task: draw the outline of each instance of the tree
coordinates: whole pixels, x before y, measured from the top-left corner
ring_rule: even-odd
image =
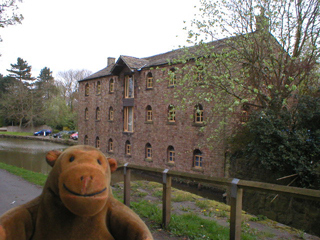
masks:
[[[0,101],[1,107],[1,114],[6,116],[7,121],[9,121],[16,124],[17,123],[21,129],[23,123],[25,123],[28,114],[33,105],[32,105],[30,92],[29,90],[23,83],[19,82],[15,82],[7,86],[6,91],[2,96]]]
[[[78,110],[77,108],[78,96],[78,81],[83,79],[88,76],[91,75],[91,72],[87,70],[83,69],[84,70],[70,70],[58,73],[59,82],[58,84],[61,94],[61,95],[69,109],[69,113],[70,119],[66,119],[65,122],[68,122],[68,125],[73,126],[77,126],[77,121],[76,123]]]
[[[240,0],[222,1],[201,0],[201,19],[195,19],[189,31],[189,42],[196,45],[193,47],[185,48],[178,58],[170,63],[176,64],[176,74],[181,76],[178,80],[175,94],[177,99],[181,99],[182,105],[195,105],[201,102],[212,102],[214,106],[211,110],[211,121],[215,121],[220,113],[219,121],[223,122],[232,115],[225,113],[240,109],[253,110],[271,108],[276,112],[288,106],[293,99],[294,94],[307,91],[308,86],[318,84],[318,78],[314,71],[320,52],[319,44],[320,24],[320,4],[318,0],[304,1],[266,0],[268,1]],[[179,63],[183,64],[179,69]]]
[[[242,130],[247,125],[241,125],[236,129],[234,124],[237,120],[237,113],[241,112],[262,114],[267,112],[272,114],[272,121],[280,120],[287,113],[294,114],[298,99],[309,93],[310,88],[318,89],[319,83],[319,75],[317,71],[320,50],[319,46],[320,24],[320,2],[316,0],[305,1],[267,0],[263,1],[247,0],[214,1],[208,0],[201,0],[200,17],[194,20],[190,28],[188,42],[195,46],[184,48],[179,57],[170,63],[175,66],[177,76],[175,91],[175,96],[183,107],[207,103],[205,119],[206,126],[201,127],[201,131],[209,135],[205,144],[213,146],[218,139],[223,141],[237,132],[232,130]],[[293,121],[287,121],[285,128],[291,131],[295,126]],[[220,123],[220,131],[212,127],[216,122]],[[258,131],[259,126],[252,124],[252,128]],[[252,149],[258,142],[252,142]],[[230,146],[226,145],[226,153]],[[242,150],[249,146],[242,146]],[[267,161],[277,160],[271,158]],[[240,141],[244,141],[243,137]]]
[[[270,176],[280,175],[285,176],[293,176],[290,178],[290,184],[301,187],[316,188],[320,188],[320,182],[319,178],[320,170],[320,102],[319,93],[318,96],[310,95],[299,96],[297,100],[290,109],[284,110],[277,114],[271,109],[266,110],[253,113],[246,125],[241,128],[233,140],[237,143],[234,147],[234,155],[241,163],[256,169],[260,169],[259,173],[268,171],[274,173]],[[253,171],[249,171],[241,178],[250,178],[254,176]],[[264,179],[274,181],[276,179]]]
[[[7,71],[11,72],[8,77],[12,80],[11,84],[7,85],[6,89],[6,93],[2,95],[1,103],[4,114],[7,114],[7,118],[19,123],[19,127],[21,128],[23,123],[32,126],[34,125],[34,119],[37,114],[34,107],[35,100],[34,91],[32,84],[34,80],[31,75],[31,66],[29,66],[27,62],[20,58],[17,59],[17,64],[11,64],[12,69]]]
[[[39,92],[41,92],[43,99],[46,100],[50,99],[50,98],[58,93],[57,87],[55,83],[54,77],[52,75],[52,70],[51,72],[50,68],[44,67],[41,71],[39,77],[38,75],[37,81],[35,84]]]
[[[0,28],[3,28],[9,25],[11,25],[20,24],[23,19],[23,16],[20,14],[16,13],[17,9],[18,9],[17,2],[16,0],[4,0],[6,1],[2,1],[0,5]],[[22,0],[17,0],[20,2],[22,2]],[[2,41],[2,40],[0,36],[0,41]]]
[[[187,67],[182,69],[184,77],[180,83],[184,90],[189,87],[191,93],[195,87],[190,88],[194,75],[203,74],[202,84],[204,88],[215,89],[215,95],[219,91],[219,99],[221,94],[226,94],[233,98],[233,106],[243,104],[257,108],[273,107],[279,110],[288,104],[288,100],[297,89],[301,90],[315,80],[312,73],[320,53],[319,43],[320,25],[320,4],[318,0],[305,1],[299,0],[295,1],[275,0],[262,1],[244,0],[218,1],[202,0],[202,20],[193,20],[193,29],[189,31],[190,41],[196,44],[197,48],[187,48],[184,55],[176,62],[184,62],[194,58],[195,67],[187,69]],[[206,43],[205,40],[213,40],[223,36],[222,40]],[[212,95],[207,99],[212,100]]]
[[[19,57],[16,64],[11,64],[11,70],[7,69],[8,72],[10,72],[9,77],[13,78],[22,82],[26,84],[31,84],[29,83],[35,80],[35,79],[31,77],[31,66],[28,65],[27,61],[25,61],[21,58]]]

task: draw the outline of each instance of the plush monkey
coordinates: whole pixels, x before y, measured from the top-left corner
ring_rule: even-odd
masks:
[[[53,167],[49,175],[41,195],[33,200],[23,205],[17,207],[10,210],[0,217],[0,240],[62,240],[66,239],[83,240],[97,240],[101,239],[108,240],[152,240],[153,238],[149,230],[143,221],[133,211],[113,197],[110,185],[111,177],[111,173],[115,171],[117,167],[117,163],[115,159],[105,157],[103,153],[94,147],[86,146],[74,146],[68,148],[62,152],[58,151],[51,151],[46,155],[46,159],[49,165]]]

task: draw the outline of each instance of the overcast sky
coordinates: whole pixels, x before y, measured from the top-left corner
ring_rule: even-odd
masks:
[[[22,24],[1,29],[0,34],[3,40],[0,44],[0,74],[8,75],[7,69],[11,69],[10,64],[18,62],[16,58],[20,57],[28,62],[32,67],[33,77],[37,77],[44,67],[50,68],[55,76],[60,71],[87,69],[94,73],[106,66],[108,56],[117,58],[121,55],[140,57],[147,57],[176,49],[181,45],[186,45],[186,31],[182,30],[185,26],[190,26],[190,22],[198,11],[194,6],[198,4],[198,0],[89,0],[24,0],[19,4],[20,12],[24,17]]]

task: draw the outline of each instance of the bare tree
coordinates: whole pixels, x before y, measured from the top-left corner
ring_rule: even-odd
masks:
[[[62,96],[70,110],[71,113],[75,115],[77,114],[78,92],[78,85],[79,87],[78,81],[83,79],[88,76],[91,75],[91,71],[83,69],[81,70],[70,70],[62,72],[59,72],[57,77],[58,83],[58,88],[60,89],[61,93]]]

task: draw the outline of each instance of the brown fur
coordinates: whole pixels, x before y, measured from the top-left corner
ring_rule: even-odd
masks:
[[[75,146],[67,149],[62,152],[58,151],[51,151],[47,154],[46,159],[49,165],[53,167],[49,175],[43,191],[41,195],[33,200],[25,204],[12,209],[0,217],[0,240],[58,240],[70,239],[85,240],[97,240],[101,239],[108,240],[123,240],[127,239],[134,240],[153,240],[152,235],[142,220],[130,209],[115,199],[112,194],[110,186],[111,177],[111,173],[115,171],[117,167],[117,163],[115,159],[105,157],[104,154],[95,148],[87,146]]]

